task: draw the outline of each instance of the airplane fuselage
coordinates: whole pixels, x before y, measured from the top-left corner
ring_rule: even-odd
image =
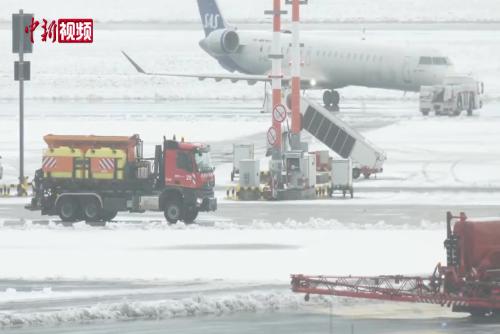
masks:
[[[453,72],[453,67],[448,58],[442,56],[434,50],[418,48],[410,46],[399,46],[373,43],[365,40],[354,41],[336,40],[332,37],[304,34],[301,39],[304,46],[301,50],[303,87],[307,89],[334,89],[350,86],[359,86],[407,91],[419,91],[421,86],[438,84],[442,83],[445,77]],[[246,74],[261,75],[268,74],[271,69],[271,62],[269,58],[272,42],[270,33],[251,31],[244,31],[236,30],[239,37],[240,46],[235,52],[220,54],[215,54],[203,46],[203,40],[199,43],[205,50],[214,57],[227,69]],[[290,34],[282,33],[283,75],[290,75],[291,62]]]

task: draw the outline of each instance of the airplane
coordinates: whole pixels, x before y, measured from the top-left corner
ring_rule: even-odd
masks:
[[[301,38],[301,58],[303,63],[301,69],[301,86],[303,90],[324,90],[323,97],[324,106],[332,110],[337,110],[340,99],[338,89],[349,86],[357,86],[414,92],[418,92],[421,86],[440,84],[455,71],[451,60],[434,49],[415,47],[415,46],[373,43],[366,40],[348,41],[335,39],[335,36],[317,36],[303,34]],[[245,81],[251,85],[261,82],[270,82],[271,61],[269,57],[272,43],[272,32],[247,31],[228,25],[222,15],[216,0],[197,0],[205,37],[198,45],[230,73],[213,74],[205,73],[157,73],[144,71],[132,58],[122,51],[125,57],[140,73],[150,75],[198,78],[199,80],[210,79],[217,81],[228,80],[232,82]],[[291,33],[282,30],[283,78],[284,87],[289,86],[291,65]]]

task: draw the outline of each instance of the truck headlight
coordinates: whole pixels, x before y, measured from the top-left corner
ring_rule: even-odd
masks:
[[[197,205],[199,206],[203,203],[203,199],[201,198],[197,198],[196,201]]]

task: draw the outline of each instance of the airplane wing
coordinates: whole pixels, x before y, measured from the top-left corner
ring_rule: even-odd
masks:
[[[218,82],[225,80],[228,80],[234,83],[240,81],[247,81],[248,85],[253,85],[259,82],[269,82],[272,80],[266,75],[255,75],[235,74],[231,73],[223,74],[219,74],[197,73],[193,74],[179,73],[169,72],[163,73],[147,72],[141,67],[129,56],[123,51],[121,51],[122,53],[138,72],[142,74],[154,76],[181,77],[194,78],[198,78],[199,80],[212,79]]]

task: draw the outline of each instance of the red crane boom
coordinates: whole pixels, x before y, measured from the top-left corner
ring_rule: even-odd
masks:
[[[442,306],[451,307],[454,312],[467,312],[475,316],[488,316],[500,313],[500,221],[470,221],[463,213],[456,218],[448,212],[447,217],[447,238],[444,244],[447,251],[447,266],[437,265],[432,275],[428,277],[417,277],[397,275],[391,276],[360,277],[350,276],[310,276],[299,274],[291,276],[291,287],[294,292],[307,294],[304,299],[308,300],[310,294],[329,295],[344,297],[404,302],[437,304]],[[475,258],[470,255],[483,254]],[[454,227],[452,231],[452,222],[456,220]]]

